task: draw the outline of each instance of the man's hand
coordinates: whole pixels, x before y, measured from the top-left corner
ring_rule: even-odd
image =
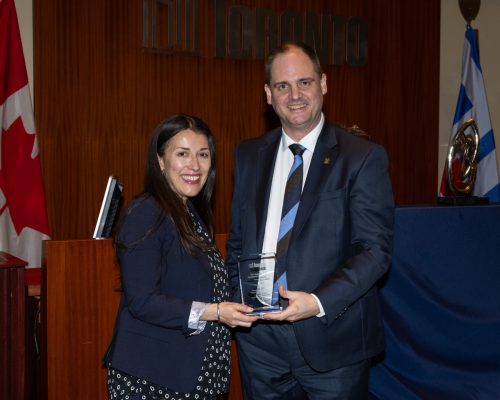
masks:
[[[320,311],[317,301],[311,294],[304,292],[287,290],[280,286],[279,289],[279,293],[281,297],[288,299],[289,303],[286,309],[281,312],[275,313],[268,313],[263,315],[262,319],[266,320],[285,321],[292,322],[309,318],[317,315]]]

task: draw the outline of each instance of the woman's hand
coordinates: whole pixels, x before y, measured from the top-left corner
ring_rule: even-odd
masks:
[[[223,323],[233,328],[238,326],[247,327],[251,327],[252,323],[256,321],[259,317],[245,315],[244,313],[252,311],[252,308],[240,303],[228,302],[223,302],[219,303],[214,303],[209,305],[199,320],[207,320],[216,321],[220,323]]]

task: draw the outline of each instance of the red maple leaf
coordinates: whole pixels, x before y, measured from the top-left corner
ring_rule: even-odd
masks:
[[[1,133],[1,152],[0,187],[6,199],[6,203],[0,211],[0,216],[8,207],[17,235],[27,226],[48,235],[48,225],[46,216],[44,192],[40,162],[38,153],[33,159],[31,155],[34,147],[35,135],[26,133],[21,119],[19,116],[10,127]]]

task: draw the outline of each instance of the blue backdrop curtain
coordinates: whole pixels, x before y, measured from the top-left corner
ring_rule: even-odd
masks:
[[[386,354],[372,369],[369,398],[382,400],[423,399],[456,400],[465,399],[500,400],[500,205],[485,206],[451,207],[409,207],[396,209],[393,265],[380,291],[387,344]]]

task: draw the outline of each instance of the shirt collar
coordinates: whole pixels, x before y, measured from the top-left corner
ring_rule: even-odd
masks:
[[[301,140],[298,143],[305,147],[307,151],[314,151],[315,146],[319,136],[323,128],[325,121],[324,115],[322,112],[320,121],[312,131],[310,132]],[[282,128],[282,135],[281,142],[283,150],[287,150],[290,145],[296,142],[289,137]]]

